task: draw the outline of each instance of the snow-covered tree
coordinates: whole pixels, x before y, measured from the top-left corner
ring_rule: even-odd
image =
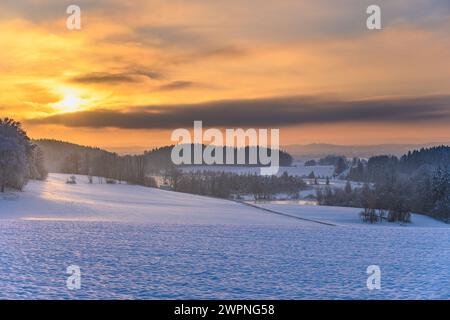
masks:
[[[7,185],[19,189],[21,189],[26,182],[28,171],[27,153],[31,151],[31,144],[25,133],[21,128],[20,123],[16,122],[13,120],[7,118],[0,121],[0,191],[4,192]]]
[[[435,203],[434,212],[435,216],[446,221],[450,221],[450,172],[449,167],[439,167],[435,172],[432,181],[432,191]]]
[[[29,173],[28,175],[30,179],[43,180],[47,179],[48,172],[45,166],[44,155],[43,151],[37,146],[33,144],[32,151],[29,156]]]
[[[4,193],[6,186],[21,190],[30,177],[44,179],[46,174],[43,164],[42,155],[27,136],[25,131],[21,128],[21,124],[11,119],[0,119],[0,191]]]

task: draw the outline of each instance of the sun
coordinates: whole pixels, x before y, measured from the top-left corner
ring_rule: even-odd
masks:
[[[66,95],[62,100],[55,104],[61,111],[68,112],[73,112],[79,110],[81,105],[85,102],[84,100],[79,97],[75,95]]]
[[[72,112],[79,111],[85,108],[88,101],[82,97],[81,93],[76,90],[72,89],[62,89],[61,92],[62,98],[60,101],[53,103],[53,107],[62,113]]]

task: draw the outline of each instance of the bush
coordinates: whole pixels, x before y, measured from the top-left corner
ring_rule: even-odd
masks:
[[[410,212],[404,211],[390,210],[387,218],[389,222],[395,222],[410,223],[411,221],[411,216]]]
[[[375,209],[371,208],[365,208],[364,211],[360,212],[360,216],[363,221],[363,222],[367,222],[373,224],[379,222],[381,222],[381,218],[380,217],[377,213]]]
[[[410,223],[411,221],[411,217],[410,210],[407,199],[401,196],[399,196],[393,201],[392,202],[389,208],[388,216],[387,218],[389,222],[395,222]]]
[[[76,181],[76,177],[74,176],[69,177],[66,181],[66,184],[75,184],[77,183]]]

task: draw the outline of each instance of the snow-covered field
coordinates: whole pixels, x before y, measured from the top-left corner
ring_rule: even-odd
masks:
[[[305,219],[311,219],[339,226],[379,227],[390,227],[413,228],[446,228],[450,233],[450,225],[441,222],[424,215],[416,214],[411,214],[411,223],[406,225],[386,222],[376,224],[369,226],[361,222],[359,214],[363,209],[356,208],[352,208],[325,206],[310,205],[282,204],[277,203],[277,201],[272,202],[262,203],[255,204],[256,206],[267,209]]]
[[[192,299],[217,298],[266,299],[270,298],[291,299],[329,298],[333,299],[450,298],[450,227],[425,217],[413,216],[413,225],[405,227],[396,225],[367,226],[360,223],[354,209],[313,207],[293,205],[267,205],[270,209],[290,215],[286,216],[228,201],[128,185],[88,185],[86,177],[78,177],[78,185],[65,185],[66,176],[52,174],[46,182],[30,182],[24,193],[0,194],[0,298],[36,299],[40,298],[163,299],[169,298]],[[381,290],[369,291],[366,286],[366,267],[375,264],[382,268]],[[70,265],[78,265],[81,269],[82,289],[70,291],[66,287],[66,268]],[[295,217],[330,222],[333,226],[297,219]]]

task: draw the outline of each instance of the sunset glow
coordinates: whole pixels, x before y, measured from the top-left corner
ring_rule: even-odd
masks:
[[[423,98],[450,95],[450,41],[448,35],[450,21],[448,1],[434,1],[435,7],[418,0],[407,6],[421,12],[420,18],[403,4],[380,1],[384,11],[383,30],[369,31],[365,26],[367,1],[349,1],[353,4],[338,10],[326,0],[314,1],[295,0],[279,2],[268,0],[259,1],[258,7],[251,1],[138,1],[125,5],[116,0],[78,1],[82,11],[82,30],[67,31],[65,10],[70,1],[33,1],[21,0],[1,2],[0,10],[0,40],[2,47],[0,54],[0,87],[2,91],[1,114],[23,121],[31,136],[37,138],[61,138],[84,144],[95,143],[102,147],[119,148],[143,144],[147,147],[169,143],[170,133],[174,125],[135,127],[128,119],[128,112],[147,114],[187,106],[206,106],[212,110],[216,101],[254,101],[290,97],[308,97],[338,105],[353,101],[413,99]],[[433,142],[450,140],[448,125],[448,104],[421,119],[409,120],[408,104],[404,108],[405,115],[390,120],[388,110],[380,120],[349,114],[340,120],[282,121],[273,125],[281,128],[282,144],[325,142],[341,144],[403,142]],[[103,122],[97,110],[111,112],[109,119],[119,119],[112,125]],[[409,129],[410,135],[395,136],[399,127]],[[95,127],[85,124],[87,118],[97,118]],[[68,121],[65,115],[75,113],[76,121]],[[444,113],[446,117],[438,117],[432,120],[434,115]],[[257,127],[268,127],[264,120]],[[420,133],[412,128],[420,124]],[[235,125],[247,125],[240,120]]]
[[[86,99],[81,98],[79,93],[74,90],[69,89],[65,89],[63,90],[62,91],[63,95],[63,99],[57,102],[52,104],[55,109],[56,112],[58,113],[73,112],[83,110],[87,103]]]

